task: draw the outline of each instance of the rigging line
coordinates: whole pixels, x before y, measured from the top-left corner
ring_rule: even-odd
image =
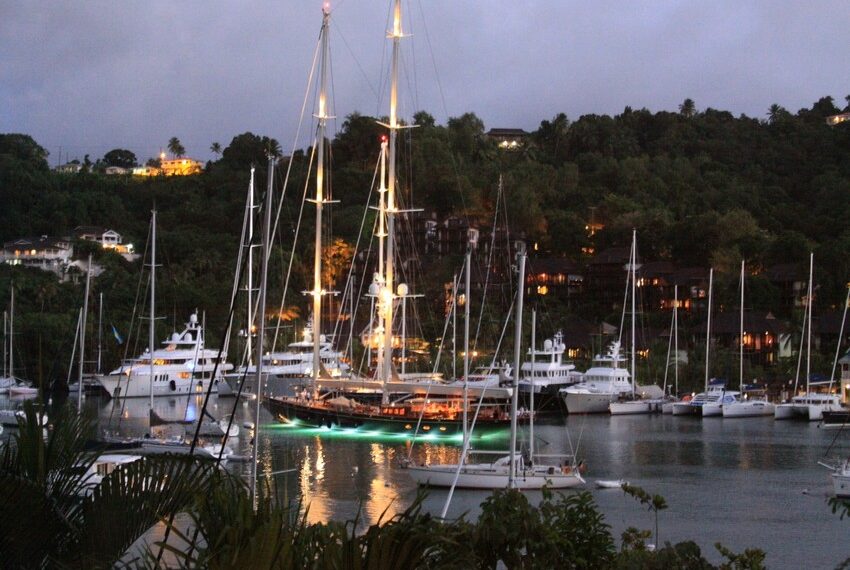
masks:
[[[252,202],[252,195],[246,195],[246,201],[245,210],[243,216],[243,224],[241,230],[240,240],[238,249],[236,266],[234,274],[234,282],[232,290],[232,296],[237,289],[239,284],[236,276],[239,275],[243,261],[243,253],[245,246],[249,216],[253,216],[253,212],[250,206]],[[229,353],[230,335],[224,339],[225,353]],[[247,323],[247,331],[249,335],[251,323]],[[253,193],[252,186],[248,191]],[[232,321],[229,328],[232,330]],[[249,243],[248,247],[252,247]]]
[[[359,283],[357,295],[359,308],[359,301],[363,296],[363,291],[366,284],[366,275],[369,265],[369,260],[372,254],[372,248],[374,241],[374,233],[378,223],[378,216],[376,216],[373,221],[373,225],[368,248],[366,252],[365,260]],[[358,369],[358,373],[362,374],[364,360],[368,351],[363,351]],[[370,310],[369,314],[370,326],[374,317],[374,307]],[[353,348],[347,340],[346,345],[346,350],[351,349],[353,354]]]
[[[628,300],[629,287],[631,283],[631,266],[627,272],[627,278],[624,295],[623,306],[621,313],[621,317],[618,334],[618,342],[621,346],[622,342],[623,329],[625,324],[625,317]],[[633,257],[634,245],[633,243],[630,249],[629,265],[631,265]]]
[[[491,234],[491,242],[489,250],[486,268],[484,288],[482,296],[481,305],[476,331],[473,343],[473,349],[476,350],[484,314],[485,305],[495,247],[495,244],[497,219],[502,192],[501,179],[497,191],[497,196],[494,214],[493,224]]]
[[[367,198],[367,205],[364,210],[360,225],[357,239],[355,243],[354,252],[353,256],[357,254],[363,234],[366,220],[369,210],[369,203],[373,194],[379,168],[380,161],[377,161],[370,185],[370,189]],[[349,291],[353,287],[352,278],[355,264],[353,257],[350,265],[343,293],[343,299],[347,299]],[[342,317],[342,313],[344,301],[340,305],[340,307],[333,333],[334,337],[337,334],[338,326]],[[352,319],[353,317],[353,306],[352,309]]]
[[[471,441],[471,435],[473,433],[476,421],[477,421],[487,387],[486,384],[482,389],[478,400],[474,414],[467,433],[470,435],[466,437],[463,445],[460,459],[455,474],[453,482],[446,499],[440,518],[444,520],[449,508],[459,476],[460,472],[468,454]],[[495,367],[496,357],[499,351],[513,313],[515,301],[510,306],[508,315],[504,322],[501,334],[488,371],[490,375]],[[509,454],[515,453],[515,450],[509,450]],[[513,389],[517,390],[519,386],[514,386]],[[518,293],[522,290],[518,289]]]
[[[321,30],[314,53],[311,69],[308,78],[307,86],[302,104],[298,125],[295,136],[293,140],[292,148],[287,166],[286,173],[282,185],[282,190],[280,199],[275,217],[275,221],[270,235],[273,236],[277,234],[280,216],[289,181],[298,142],[303,125],[305,112],[310,93],[321,45]],[[273,339],[272,350],[273,352],[279,335],[282,317],[279,311]],[[283,306],[284,298],[281,298],[281,311]],[[309,180],[310,169],[305,180]],[[303,213],[303,198],[301,212]],[[299,225],[301,215],[299,213]],[[290,269],[292,260],[290,258]],[[264,253],[268,256],[269,252]]]
[[[848,309],[848,303],[850,303],[850,287],[848,287],[847,296],[845,300],[843,314],[837,344],[836,351],[831,374],[829,388],[829,393],[831,393],[840,352],[844,331]]]
[[[310,185],[310,176],[312,172],[313,161],[315,156],[315,145],[314,143],[311,153],[308,166],[298,219],[292,245],[285,281],[278,312],[278,320],[275,329],[271,350],[273,352],[275,351],[282,319],[283,312],[295,255],[295,247],[297,243],[301,227],[308,189]]]
[[[188,454],[191,458],[196,450],[203,418],[208,414],[207,409],[213,387],[215,383],[211,380],[207,388],[201,410],[198,416],[198,421]],[[165,534],[156,558],[158,566],[168,541],[176,513],[172,512],[165,530]],[[231,295],[228,320],[223,333],[223,339],[229,336],[236,305],[236,289]],[[234,408],[228,423],[228,428],[224,434],[220,450],[216,462],[220,464],[222,455],[227,439],[236,405],[238,401],[238,396],[234,404]],[[211,378],[216,378],[222,358],[224,343],[219,348],[213,369]],[[259,445],[256,435],[259,425],[255,425],[255,445]],[[259,383],[258,381],[257,397],[260,397]],[[245,266],[244,264],[239,272],[244,273]],[[151,349],[151,359],[154,351]],[[272,190],[267,188],[266,193]],[[266,203],[265,198],[262,203]],[[241,282],[241,275],[239,281]]]
[[[131,337],[132,339],[133,322],[135,321],[141,286],[143,280],[145,263],[150,245],[150,239],[152,228],[152,220],[150,220],[148,230],[148,236],[146,240],[142,260],[142,270],[140,271],[131,319],[128,325],[128,335],[124,349],[124,353],[119,370],[122,375],[124,366],[127,361]],[[119,415],[119,427],[123,418],[126,407],[126,402],[127,398],[123,398],[121,404],[121,412]],[[110,415],[106,425],[111,425],[112,418],[115,408],[114,404],[110,411]],[[145,298],[147,295],[149,282],[145,279]],[[139,332],[136,336],[135,342],[138,343],[138,337],[142,334]],[[116,384],[116,388],[120,388],[120,383],[121,377]],[[141,327],[141,318],[139,321],[139,327]],[[129,382],[129,375],[126,381]]]
[[[348,50],[350,54],[368,87],[372,93],[376,98],[380,98],[379,92],[376,89],[373,82],[366,73],[363,67],[351,47],[342,31],[341,27],[335,24],[334,28],[345,46]],[[339,11],[339,3],[335,8]],[[335,23],[336,19],[331,16],[332,19]],[[381,69],[383,69],[382,65]]]

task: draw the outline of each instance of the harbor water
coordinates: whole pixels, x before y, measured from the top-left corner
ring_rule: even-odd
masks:
[[[717,541],[734,551],[757,547],[766,551],[769,568],[834,567],[850,555],[850,547],[844,539],[850,534],[850,522],[832,513],[827,501],[831,488],[828,471],[816,463],[828,452],[833,461],[850,454],[850,433],[820,430],[814,422],[774,421],[772,417],[739,419],[608,415],[604,416],[578,416],[535,426],[535,445],[542,454],[574,453],[587,464],[587,487],[617,538],[630,525],[642,529],[653,529],[655,516],[620,490],[596,490],[592,483],[598,479],[624,479],[666,499],[668,507],[659,514],[660,542],[696,541],[711,561],[721,560],[713,546]],[[263,408],[260,430],[260,481],[282,500],[300,500],[309,507],[309,521],[353,518],[359,513],[364,526],[405,509],[418,495],[416,486],[399,463],[409,457],[418,462],[456,462],[460,453],[460,441],[434,439],[414,444],[402,436],[286,426],[277,422]],[[90,397],[85,402],[86,410],[99,418],[100,426],[120,435],[140,435],[148,429],[148,399],[113,400]],[[161,417],[197,419],[203,399],[199,394],[188,397],[156,399],[155,409]],[[457,490],[447,515],[474,517],[488,492]],[[476,437],[473,445],[479,449],[507,449],[507,431]],[[226,417],[234,408],[234,399],[211,397],[209,409],[216,418]],[[446,500],[446,490],[430,490],[423,506],[438,516]],[[243,427],[239,439],[228,444],[240,453],[250,454],[252,432]],[[235,424],[253,420],[254,402],[235,405]],[[248,477],[251,464],[237,463],[227,468]],[[0,398],[0,407],[7,408],[20,404]],[[527,494],[533,500],[539,499],[540,493]]]

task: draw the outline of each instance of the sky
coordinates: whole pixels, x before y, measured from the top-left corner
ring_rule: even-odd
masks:
[[[586,114],[618,114],[626,107],[674,111],[685,98],[693,98],[698,109],[711,107],[762,118],[774,102],[794,112],[830,94],[842,108],[849,93],[848,54],[850,3],[846,0],[646,0],[642,1],[584,0],[405,0],[404,31],[412,35],[403,41],[400,115],[408,118],[417,110],[427,110],[440,122],[473,110],[487,127],[536,129],[541,121],[563,111],[572,121]],[[51,153],[50,164],[90,155],[93,161],[112,148],[132,149],[142,161],[157,154],[176,135],[192,156],[206,161],[212,141],[226,146],[234,135],[248,131],[278,139],[285,151],[307,145],[310,128],[298,129],[303,101],[308,100],[307,126],[314,98],[308,84],[322,19],[320,0],[121,0],[1,0],[0,11],[0,131],[29,133]],[[331,2],[331,76],[335,132],[353,110],[370,115],[387,114],[388,20],[390,0],[337,0]]]

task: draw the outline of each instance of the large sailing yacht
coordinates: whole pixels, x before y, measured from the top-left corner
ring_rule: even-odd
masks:
[[[403,380],[396,371],[393,360],[393,331],[395,308],[408,296],[407,285],[399,282],[396,272],[396,217],[405,210],[399,209],[396,194],[397,139],[399,130],[406,127],[398,120],[398,69],[400,57],[400,40],[404,37],[400,0],[394,0],[392,26],[387,36],[392,42],[389,121],[383,125],[390,133],[381,141],[380,154],[379,199],[377,219],[378,267],[368,293],[375,306],[375,326],[370,328],[369,346],[375,347],[377,359],[371,384],[380,389],[380,404],[363,403],[348,397],[335,395],[335,390],[345,391],[344,384],[355,385],[355,380],[334,381],[324,369],[321,360],[321,333],[317,316],[322,314],[322,297],[327,294],[321,283],[322,206],[330,201],[326,199],[325,157],[327,108],[329,11],[324,7],[322,25],[316,144],[316,196],[312,201],[316,208],[316,231],[312,290],[307,292],[313,300],[312,362],[309,386],[294,396],[270,397],[267,401],[270,411],[283,422],[299,421],[310,425],[335,426],[353,428],[366,426],[383,430],[431,434],[454,433],[462,430],[469,410],[476,404],[467,386],[460,387],[437,385],[432,381]],[[481,402],[478,422],[483,426],[506,423],[508,419],[504,399],[497,403]],[[404,385],[406,391],[394,400],[391,392]],[[321,393],[319,389],[331,387],[335,389]]]

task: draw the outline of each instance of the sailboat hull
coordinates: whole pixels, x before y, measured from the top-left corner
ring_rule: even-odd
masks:
[[[451,487],[457,475],[456,488],[469,489],[503,489],[508,487],[510,470],[509,466],[495,464],[466,464],[458,474],[456,465],[411,466],[406,469],[415,482],[421,486],[440,487]],[[572,488],[584,485],[585,481],[579,473],[571,470],[565,471],[555,466],[536,466],[530,469],[519,469],[514,480],[515,488],[523,490],[541,489],[545,486],[558,489]]]
[[[384,433],[403,433],[422,436],[447,436],[461,434],[463,430],[463,423],[461,418],[422,417],[421,423],[419,413],[408,413],[400,407],[398,416],[373,412],[375,406],[358,406],[349,408],[333,407],[295,398],[281,398],[273,397],[266,399],[266,405],[275,418],[286,424],[301,424],[313,427],[355,429],[367,431],[374,430]],[[475,430],[498,429],[509,427],[510,421],[506,414],[484,416],[483,413],[476,419]]]
[[[758,400],[752,400],[748,401],[731,403],[722,407],[722,414],[724,418],[737,418],[750,417],[773,416],[775,412],[775,405],[769,402]]]
[[[581,414],[608,413],[610,404],[618,398],[620,394],[602,393],[580,393],[566,392],[564,399],[569,414]]]

